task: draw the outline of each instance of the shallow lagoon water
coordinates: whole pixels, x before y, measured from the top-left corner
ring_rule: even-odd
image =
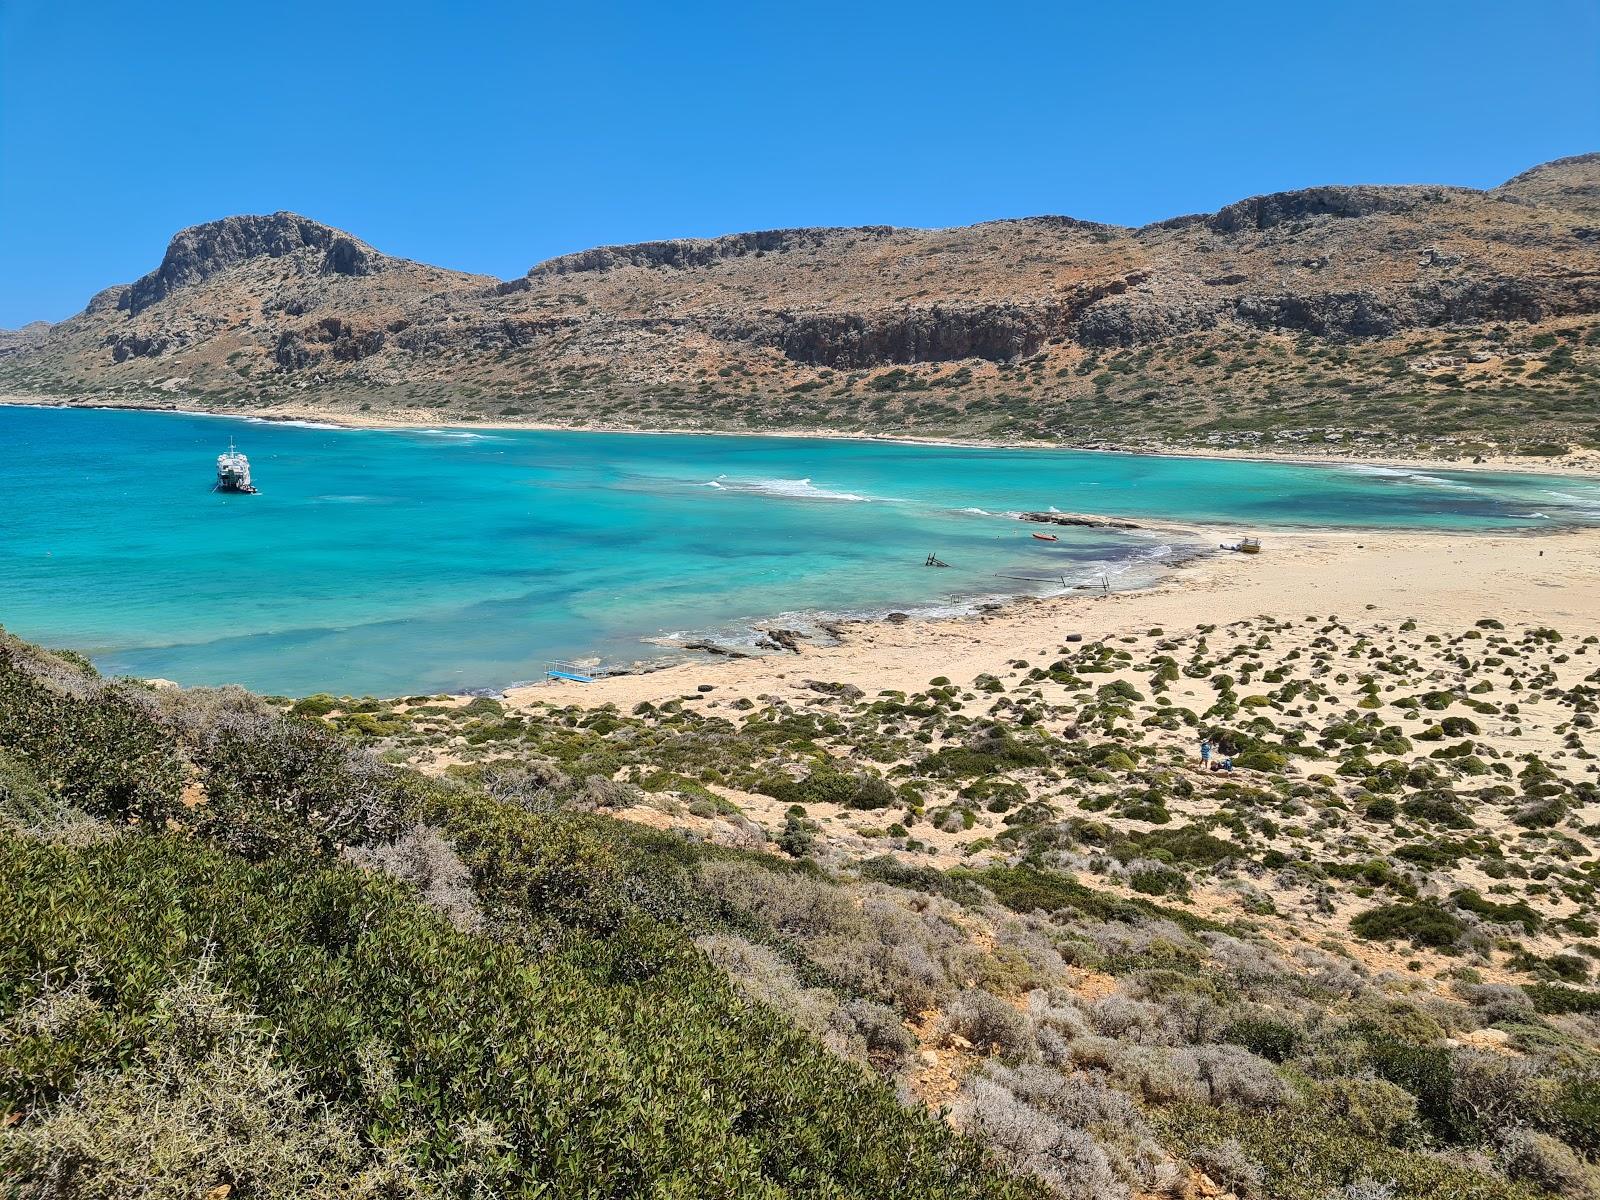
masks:
[[[267,693],[395,694],[487,687],[540,677],[549,659],[595,660],[617,667],[665,653],[648,639],[690,632],[752,642],[751,623],[796,626],[816,616],[959,610],[986,596],[1059,587],[1001,576],[1035,576],[1074,583],[1146,573],[1172,548],[1170,538],[1059,527],[1060,542],[1042,543],[1007,513],[1051,509],[1236,526],[1243,532],[1312,526],[1503,531],[1600,522],[1600,483],[1565,477],[915,445],[826,439],[483,430],[355,430],[148,412],[0,407],[0,624],[23,637],[90,653],[102,670],[204,684],[236,682]],[[250,457],[259,496],[213,495],[214,460],[232,436]],[[949,571],[924,568],[929,552],[953,564]]]

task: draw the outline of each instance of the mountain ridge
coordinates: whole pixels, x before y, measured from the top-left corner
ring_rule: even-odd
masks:
[[[83,312],[42,332],[0,341],[0,386],[15,394],[121,403],[173,403],[242,412],[305,408],[406,420],[516,420],[629,427],[828,429],[1181,444],[1315,438],[1344,430],[1412,439],[1427,434],[1499,446],[1510,436],[1582,443],[1596,431],[1582,399],[1597,378],[1593,335],[1600,296],[1600,154],[1546,162],[1488,190],[1439,185],[1327,185],[1248,197],[1217,209],[1128,228],[1045,214],[937,230],[890,226],[806,227],[600,246],[547,258],[507,281],[388,256],[352,234],[292,212],[232,216],[180,230],[149,274],[98,292]]]

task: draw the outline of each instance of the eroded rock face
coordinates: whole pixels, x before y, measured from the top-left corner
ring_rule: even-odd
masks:
[[[153,337],[134,333],[117,336],[108,341],[114,362],[122,362],[134,357],[153,357],[160,354],[172,345],[172,339],[161,335]]]
[[[1110,297],[1120,297],[1147,279],[1142,272],[1069,291],[1052,301],[997,304],[943,304],[863,312],[795,313],[781,311],[765,313],[756,321],[727,323],[713,328],[716,336],[776,348],[796,362],[839,370],[978,359],[1002,363],[1035,354],[1048,343],[1076,340],[1089,344],[1114,344],[1137,337],[1131,309],[1094,316],[1096,305]],[[1162,317],[1170,333],[1174,322]]]
[[[336,235],[329,245],[322,266],[322,273],[349,276],[361,276],[370,274],[374,267],[376,256],[371,250],[346,235]]]
[[[718,328],[717,335],[775,347],[796,362],[842,369],[851,369],[896,364],[944,362],[970,358],[1005,361],[1036,352],[1060,321],[1057,313],[1030,311],[1019,306],[987,306],[865,313],[772,314],[763,322]]]
[[[383,329],[359,327],[338,317],[328,316],[302,329],[285,331],[279,337],[273,354],[278,366],[286,370],[295,370],[314,365],[329,357],[338,362],[351,363],[381,351],[387,341]]]
[[[234,216],[182,230],[171,240],[159,268],[127,287],[116,299],[118,306],[135,315],[187,285],[193,284],[255,258],[283,258],[301,251],[324,252],[323,272],[352,276],[370,273],[377,254],[353,239],[328,226],[291,213],[281,212],[275,214]]]
[[[1440,187],[1387,187],[1331,186],[1278,193],[1249,198],[1224,207],[1206,221],[1212,230],[1226,234],[1249,230],[1265,230],[1287,222],[1325,217],[1352,219],[1387,213],[1410,213],[1423,206],[1447,203],[1454,196],[1476,196],[1472,190]]]

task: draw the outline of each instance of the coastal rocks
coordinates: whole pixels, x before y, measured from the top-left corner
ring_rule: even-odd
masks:
[[[715,656],[724,657],[732,659],[743,659],[753,657],[749,654],[708,640],[693,640],[680,643],[684,650],[698,651]]]
[[[1020,520],[1037,523],[1077,527],[1134,530],[1142,528],[1138,523],[1119,518],[1099,516],[1090,514],[1051,512],[1026,512],[1018,515]]]
[[[799,641],[808,637],[805,633],[795,630],[776,628],[763,631],[763,637],[756,643],[760,648],[774,650],[783,650],[795,653],[800,653]]]
[[[900,625],[904,624],[910,620],[909,614],[897,611],[888,613],[885,620],[892,625]]]

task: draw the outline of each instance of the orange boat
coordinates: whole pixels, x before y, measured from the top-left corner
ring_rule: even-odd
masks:
[[[1032,537],[1037,540],[1052,542],[1058,541],[1058,535],[1038,533],[1033,533]]]

